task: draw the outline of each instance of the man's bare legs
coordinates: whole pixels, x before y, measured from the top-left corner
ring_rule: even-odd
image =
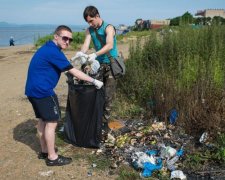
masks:
[[[38,159],[46,159],[46,165],[49,166],[60,166],[64,165],[69,164],[72,162],[72,158],[61,156],[63,155],[58,155],[55,151],[55,132],[57,125],[57,121],[45,122],[40,119],[38,123],[38,124],[37,128],[40,140],[42,155],[38,157],[40,158]],[[43,156],[43,153],[44,154],[46,155]]]
[[[48,153],[48,159],[52,160],[57,159],[58,156],[55,151],[55,132],[57,125],[57,121],[54,121],[50,122],[46,122],[45,129],[45,139],[47,147]]]
[[[57,158],[58,156],[55,151],[55,130],[57,126],[57,121],[47,122],[42,121],[42,119],[39,119],[37,129],[39,136],[40,143],[41,147],[41,152],[48,153],[48,158],[51,160],[53,160]]]
[[[37,131],[39,136],[39,139],[41,147],[41,152],[45,153],[49,152],[48,151],[45,139],[45,128],[46,124],[43,120],[42,122],[42,119],[39,119],[37,127]]]

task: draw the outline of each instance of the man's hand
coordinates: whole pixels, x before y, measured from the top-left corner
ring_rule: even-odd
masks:
[[[84,64],[85,63],[87,58],[88,58],[88,55],[82,52],[83,51],[78,51],[75,56],[70,59],[73,61],[78,58],[81,58],[82,60],[82,62],[80,63]],[[84,61],[84,59],[85,59],[85,60]]]
[[[91,63],[97,58],[97,57],[96,53],[91,53],[93,54],[89,54],[88,57],[88,62]]]
[[[96,88],[99,89],[103,86],[103,82],[98,80],[94,79],[92,83],[93,83],[93,86],[94,84]]]

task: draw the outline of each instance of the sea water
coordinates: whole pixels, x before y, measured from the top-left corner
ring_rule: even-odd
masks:
[[[0,47],[4,47],[9,46],[9,41],[10,37],[13,37],[15,46],[17,45],[34,44],[40,36],[41,37],[42,37],[53,33],[57,26],[58,25],[16,25],[14,26],[0,27]],[[86,26],[69,26],[72,30],[74,32],[80,32],[84,31],[85,27]]]

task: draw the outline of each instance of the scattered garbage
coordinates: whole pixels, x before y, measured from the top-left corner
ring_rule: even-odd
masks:
[[[147,154],[143,152],[135,152],[132,156],[133,162],[134,163],[132,163],[135,169],[143,168],[144,167],[144,163],[149,162],[152,164],[155,164],[156,163],[156,159],[152,156],[150,156]]]
[[[204,132],[201,136],[199,140],[200,143],[205,143],[208,138],[208,133],[206,132]]]
[[[193,142],[196,142],[194,138],[190,135],[186,134],[183,128],[179,126],[176,122],[176,126],[173,124],[166,125],[166,123],[157,121],[151,120],[152,124],[149,124],[149,121],[138,120],[133,120],[123,121],[123,126],[116,129],[114,125],[108,134],[108,138],[102,141],[101,145],[99,149],[95,150],[95,155],[101,155],[105,156],[109,159],[111,171],[113,171],[122,165],[129,165],[134,168],[138,172],[140,172],[140,177],[143,178],[154,177],[160,174],[160,176],[167,178],[187,179],[192,176],[195,177],[192,171],[186,168],[183,163],[187,158],[186,154],[193,152],[196,144]],[[203,135],[209,138],[209,136],[207,133]],[[207,145],[203,147],[208,148]]]
[[[167,168],[172,171],[174,171],[176,168],[175,164],[179,159],[181,155],[182,157],[183,153],[183,149],[181,149],[177,151],[175,156],[167,161]]]
[[[141,173],[141,177],[147,178],[151,176],[153,171],[160,170],[162,167],[162,160],[160,159],[159,158],[156,164],[153,164],[149,162],[144,163],[143,172]]]
[[[170,113],[169,120],[170,124],[174,124],[176,121],[178,117],[178,113],[176,109],[172,109]]]
[[[39,175],[42,176],[49,177],[54,174],[54,171],[50,170],[48,171],[39,172]]]
[[[184,171],[178,170],[174,171],[173,172],[172,170],[170,179],[174,179],[174,178],[183,180],[187,179],[183,172]]]
[[[159,146],[161,149],[160,154],[161,158],[162,158],[166,159],[164,158],[169,159],[172,157],[176,154],[176,149],[173,148],[169,146],[165,146],[165,144],[159,144]]]
[[[165,124],[162,122],[156,122],[152,124],[152,128],[155,130],[165,130],[166,128]]]
[[[142,169],[143,170],[140,176],[146,178],[151,176],[153,171],[158,170],[162,168],[162,160],[159,158],[157,158],[155,157],[156,153],[155,151],[147,151],[147,153],[141,152],[135,152],[132,156],[133,161],[132,164],[134,168],[138,170],[138,169]]]
[[[114,131],[124,127],[125,125],[122,121],[116,120],[111,120],[108,124],[108,125],[111,130],[115,130]]]
[[[155,171],[159,171],[169,176],[169,172],[179,169],[179,165],[182,161],[183,155],[185,150],[186,144],[190,143],[193,137],[186,135],[182,129],[178,126],[175,127],[173,124],[167,125],[163,122],[156,121],[152,124],[141,120],[136,120],[128,121],[123,121],[123,126],[118,128],[112,126],[111,130],[108,134],[108,138],[104,140],[100,148],[101,149],[96,150],[96,155],[103,154],[110,157],[110,168],[114,169],[118,168],[121,164],[128,164],[138,171],[141,171],[140,176],[144,178],[150,177]]]

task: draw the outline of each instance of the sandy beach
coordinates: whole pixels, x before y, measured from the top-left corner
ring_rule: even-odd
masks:
[[[1,84],[0,93],[0,102],[1,106],[0,111],[0,147],[0,169],[1,179],[5,179],[9,180],[14,179],[20,180],[25,179],[84,179],[88,178],[93,179],[114,179],[117,175],[108,175],[108,172],[101,172],[97,171],[90,177],[88,177],[88,169],[92,165],[84,160],[74,160],[72,164],[61,167],[47,167],[44,161],[37,158],[37,153],[40,149],[35,127],[37,123],[31,106],[24,94],[24,89],[28,66],[31,58],[36,50],[34,49],[33,45],[20,45],[22,46],[4,47],[0,48],[0,80]],[[55,90],[58,95],[61,107],[66,107],[67,89],[66,77],[63,73]],[[118,48],[124,55],[127,59],[129,46],[126,42],[125,44],[120,44]],[[68,144],[67,149],[73,149],[73,154],[84,149],[82,148],[78,148]],[[65,51],[65,55],[70,59],[75,53],[75,51]],[[64,155],[74,155],[66,152],[64,152]],[[92,151],[88,149],[85,149],[89,153]]]

